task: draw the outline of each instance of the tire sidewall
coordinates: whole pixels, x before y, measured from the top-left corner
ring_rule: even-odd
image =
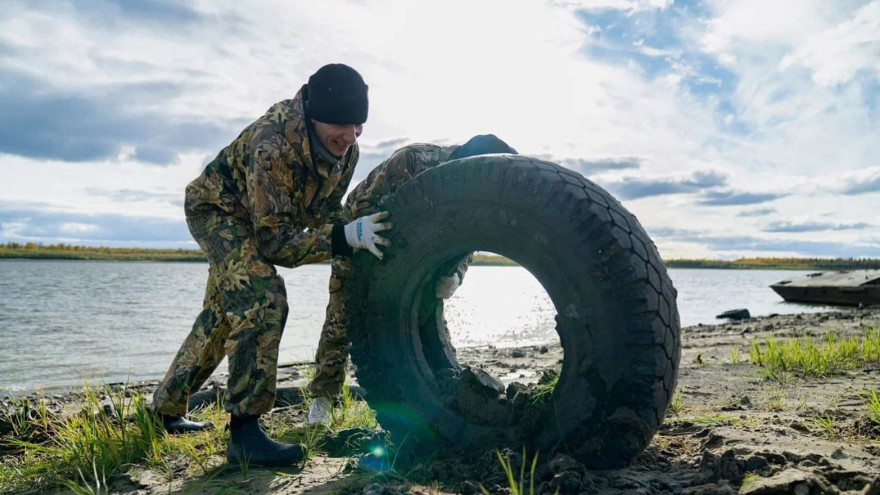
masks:
[[[586,179],[560,175],[561,167],[525,157],[481,157],[451,162],[422,174],[402,187],[386,205],[395,226],[390,238],[392,245],[381,262],[362,252],[355,257],[356,293],[361,311],[350,329],[352,359],[358,367],[358,376],[382,424],[432,442],[442,438],[466,447],[484,444],[494,438],[506,443],[513,439],[542,451],[562,446],[580,458],[608,457],[610,464],[628,462],[653,437],[669,398],[656,395],[657,379],[633,378],[634,370],[646,367],[645,361],[660,361],[656,351],[633,353],[630,341],[656,339],[658,323],[636,307],[655,292],[635,267],[646,264],[619,234],[619,222],[606,212],[613,208],[629,228],[638,221],[606,193]],[[437,378],[436,360],[425,359],[420,334],[413,330],[413,306],[421,303],[422,288],[434,278],[436,267],[453,258],[474,250],[494,252],[516,261],[538,279],[557,310],[557,330],[565,355],[552,404],[530,432],[475,422],[444,402]],[[663,322],[667,332],[678,333],[676,312],[675,321]],[[605,206],[589,195],[596,190],[604,193]],[[613,436],[627,436],[624,447],[614,445]],[[613,417],[624,417],[624,425],[608,423]],[[639,225],[635,235],[648,238]],[[677,349],[673,360],[667,353],[665,360],[677,362]]]

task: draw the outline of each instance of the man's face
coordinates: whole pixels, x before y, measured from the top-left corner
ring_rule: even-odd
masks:
[[[341,157],[347,152],[351,145],[355,144],[363,129],[363,125],[345,124],[347,125],[335,124],[329,124],[312,119],[311,122],[320,141],[331,154],[337,157]]]

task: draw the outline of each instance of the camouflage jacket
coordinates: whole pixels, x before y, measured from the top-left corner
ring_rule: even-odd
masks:
[[[353,145],[341,160],[334,163],[312,149],[320,144],[310,142],[303,102],[307,97],[307,86],[303,86],[294,98],[276,103],[261,117],[251,124],[206,167],[202,174],[187,186],[185,210],[188,217],[208,214],[235,217],[251,227],[261,253],[272,264],[288,267],[330,259],[332,225],[345,222],[341,201],[347,189],[359,156],[358,144]]]
[[[379,211],[390,196],[401,186],[419,174],[449,160],[449,156],[459,147],[457,145],[444,147],[428,144],[412,144],[399,149],[369,173],[367,177],[350,192],[346,200],[345,209],[346,215],[351,219]]]
[[[346,216],[352,219],[380,211],[390,196],[400,187],[420,173],[449,161],[449,156],[460,146],[456,145],[443,147],[429,144],[412,144],[399,149],[369,173],[367,177],[350,192],[346,200],[345,209]],[[440,269],[440,273],[444,275],[458,274],[461,281],[473,257],[471,252],[462,258],[454,260]]]

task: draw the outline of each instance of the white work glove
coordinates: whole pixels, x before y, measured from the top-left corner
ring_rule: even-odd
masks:
[[[378,249],[378,245],[387,247],[391,245],[391,242],[376,233],[393,228],[390,222],[381,223],[379,222],[388,216],[388,212],[380,212],[374,214],[361,217],[344,226],[344,230],[346,241],[350,247],[355,250],[360,249],[367,249],[374,254],[377,258],[382,259],[383,255],[382,251]]]
[[[461,280],[456,272],[450,276],[445,276],[440,278],[436,286],[435,291],[436,297],[443,299],[449,299],[460,285]]]

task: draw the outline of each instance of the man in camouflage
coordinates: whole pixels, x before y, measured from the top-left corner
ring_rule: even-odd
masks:
[[[359,156],[356,142],[368,114],[367,87],[356,70],[341,64],[330,64],[318,70],[292,99],[276,103],[223,150],[186,189],[185,210],[189,229],[208,259],[209,271],[204,307],[154,395],[152,405],[169,433],[203,430],[213,425],[186,420],[188,396],[202,385],[224,357],[228,356],[229,378],[225,408],[231,413],[228,461],[246,461],[251,465],[288,465],[303,458],[302,446],[271,441],[260,428],[258,417],[273,407],[279,343],[288,313],[284,282],[274,265],[290,267],[351,255],[352,249],[366,248],[381,258],[379,247],[389,243],[376,233],[391,226],[379,222],[385,215],[380,213],[348,223],[341,204]]]
[[[355,218],[380,212],[388,198],[401,186],[424,171],[451,160],[489,153],[516,153],[516,151],[494,135],[482,135],[474,137],[463,145],[442,147],[428,144],[414,144],[401,148],[376,168],[348,194],[345,205],[345,213],[348,218]],[[331,264],[330,297],[316,355],[316,373],[308,388],[313,399],[307,418],[308,425],[330,422],[331,404],[340,391],[345,378],[348,353],[348,340],[345,328],[347,319],[344,287],[351,274],[351,260],[345,257],[334,257]],[[469,254],[446,270],[447,275],[440,277],[435,288],[436,297],[445,299],[449,298],[460,284],[473,256]]]

